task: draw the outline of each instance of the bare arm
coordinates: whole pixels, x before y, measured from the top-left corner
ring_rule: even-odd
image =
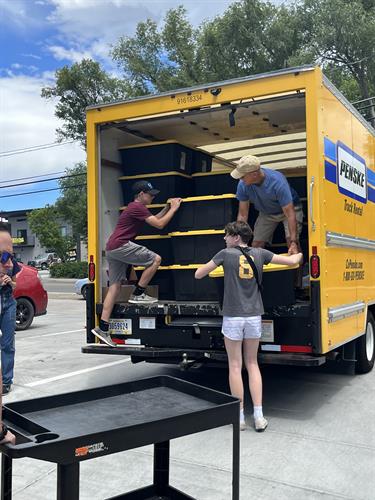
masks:
[[[158,229],[163,229],[170,221],[180,206],[181,202],[181,198],[175,198],[170,200],[170,208],[165,214],[158,218],[159,215],[152,216],[148,217],[145,221],[150,225]]]
[[[168,202],[166,205],[161,211],[154,215],[159,219],[161,219],[170,209],[170,205]]]
[[[242,221],[247,222],[248,220],[248,218],[250,203],[249,201],[240,201],[239,204],[239,208],[237,217],[237,221]]]
[[[297,254],[287,255],[289,256],[273,254],[274,255],[271,261],[272,264],[279,264],[291,266],[301,263],[303,258],[303,254],[301,253],[295,253]]]
[[[209,262],[205,264],[201,267],[196,270],[195,274],[195,278],[197,279],[201,279],[206,276],[211,272],[218,267],[214,262],[215,261],[210,260]]]
[[[297,225],[295,210],[293,203],[291,203],[281,208],[287,218],[290,236],[290,239],[288,253],[290,254],[294,254],[298,253],[299,248],[298,248]]]

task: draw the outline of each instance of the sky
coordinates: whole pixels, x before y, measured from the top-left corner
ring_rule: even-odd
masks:
[[[53,115],[56,102],[47,101],[40,96],[41,87],[53,85],[56,70],[89,57],[101,63],[106,70],[113,72],[117,70],[109,56],[110,47],[122,36],[130,36],[134,34],[137,23],[150,18],[161,24],[168,9],[182,5],[187,9],[190,21],[197,26],[203,21],[223,13],[233,0],[128,0],[0,0],[0,212],[42,207],[53,203],[59,194],[58,190],[35,194],[24,194],[33,191],[56,188],[56,181],[5,188],[7,185],[30,181],[29,177],[42,176],[56,177],[76,163],[85,159],[85,153],[78,143],[71,143],[24,153],[15,153],[15,150],[56,143],[56,129],[63,124]]]

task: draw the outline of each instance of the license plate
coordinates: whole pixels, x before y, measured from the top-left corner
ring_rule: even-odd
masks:
[[[109,322],[109,333],[112,335],[132,335],[132,320],[130,319],[110,319]]]
[[[263,342],[274,342],[274,329],[273,320],[262,320],[262,332],[261,339],[259,339]]]

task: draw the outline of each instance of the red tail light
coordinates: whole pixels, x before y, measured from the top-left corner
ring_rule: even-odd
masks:
[[[312,278],[317,279],[320,275],[320,259],[318,255],[317,254],[317,247],[314,246],[312,249],[312,254],[310,258],[310,274]]]
[[[90,254],[90,258],[88,268],[88,276],[90,281],[93,282],[95,279],[95,271],[94,256]]]

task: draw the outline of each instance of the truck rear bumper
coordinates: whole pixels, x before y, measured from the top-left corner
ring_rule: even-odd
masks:
[[[134,362],[146,361],[170,364],[178,364],[186,360],[190,362],[204,363],[217,362],[227,363],[227,357],[225,351],[208,351],[187,349],[139,347],[129,346],[122,346],[112,347],[101,344],[89,344],[81,348],[83,353],[120,355],[131,356]],[[258,355],[259,362],[263,364],[291,365],[298,366],[320,366],[326,362],[326,357],[323,355],[318,355],[290,353],[260,353]]]

